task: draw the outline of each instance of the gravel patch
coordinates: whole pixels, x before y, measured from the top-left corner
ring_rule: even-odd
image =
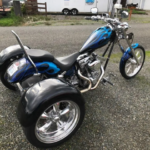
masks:
[[[120,74],[118,70],[119,64],[111,62],[108,66],[106,75],[111,72],[116,76],[111,78],[111,80],[115,85],[111,86],[107,84],[105,86],[101,84],[99,86],[96,90],[83,94],[86,102],[86,113],[84,121],[81,127],[78,131],[72,138],[62,145],[51,149],[56,150],[81,150],[86,149],[91,150],[95,150],[118,149],[141,150],[145,150],[149,149],[150,145],[150,131],[149,127],[150,119],[149,115],[150,111],[150,96],[149,91],[150,85],[149,81],[150,81],[149,73],[150,71],[149,66],[149,62],[147,61],[144,66],[143,70],[141,71],[137,77],[131,80],[125,80]],[[20,98],[19,94],[11,91],[7,89],[0,83],[0,103],[1,101],[0,110],[0,149],[23,150],[37,150],[26,139],[18,122],[16,116],[16,110],[18,102]]]
[[[111,72],[116,76],[110,80],[115,84],[113,87],[107,84],[105,86],[101,84],[99,86],[96,90],[88,92],[84,94],[86,109],[85,119],[81,127],[73,137],[60,146],[51,149],[54,150],[124,150],[146,150],[150,149],[150,131],[149,127],[150,121],[150,95],[149,91],[150,87],[150,69],[149,65],[150,63],[149,58],[147,58],[143,68],[136,78],[131,80],[127,80],[122,77],[119,72],[119,59],[111,61],[108,65],[106,76]],[[1,34],[1,43],[0,48],[1,50],[8,46],[16,43],[14,37],[10,34],[10,30],[13,29],[18,33],[25,44],[33,47],[34,48],[39,48],[48,50],[56,56],[66,55],[74,52],[80,49],[85,40],[93,30],[100,26],[95,25],[93,26],[78,26],[70,27],[72,26],[64,27],[41,27],[30,27],[18,27],[0,28]],[[33,147],[26,139],[18,122],[16,116],[17,105],[20,98],[19,94],[6,89],[0,82],[0,150],[37,150],[37,148]],[[135,41],[140,43],[148,50],[150,46],[149,42],[150,40],[149,36],[150,30],[149,24],[140,25],[138,24],[134,24],[132,29],[135,34]],[[115,45],[115,51],[118,51],[118,47]]]

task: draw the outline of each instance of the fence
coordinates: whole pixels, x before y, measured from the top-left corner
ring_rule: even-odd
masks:
[[[38,9],[45,9],[45,14],[47,16],[47,3],[45,2],[45,3],[37,3],[37,2],[33,2],[33,1],[27,1],[25,2],[26,12],[27,14],[37,14],[37,13],[40,13],[38,12]],[[41,6],[41,5],[43,5]],[[39,6],[40,5],[40,6]],[[42,6],[43,6],[43,7]]]

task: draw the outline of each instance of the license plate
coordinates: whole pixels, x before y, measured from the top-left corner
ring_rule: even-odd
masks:
[[[10,76],[12,76],[18,69],[18,67],[14,64],[10,66],[7,71]]]

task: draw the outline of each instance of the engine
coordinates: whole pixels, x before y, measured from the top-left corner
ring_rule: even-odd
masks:
[[[80,67],[80,70],[83,76],[88,77],[86,78],[90,79],[91,82],[93,86],[96,84],[99,78],[101,73],[100,70],[100,60],[98,59],[98,55],[95,53],[91,53],[93,54],[89,55],[86,53],[87,54],[80,55],[77,60]],[[85,80],[83,83],[84,88],[86,85],[87,87],[88,82]]]

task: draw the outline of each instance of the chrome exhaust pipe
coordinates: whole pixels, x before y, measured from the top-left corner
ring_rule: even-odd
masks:
[[[101,74],[95,86],[93,87],[92,88],[92,84],[90,79],[86,77],[81,74],[80,70],[78,70],[78,73],[81,79],[82,78],[84,80],[88,81],[89,83],[88,89],[87,87],[86,89],[79,91],[82,93],[84,93],[90,90],[92,90],[96,89],[100,82],[104,74],[104,69],[102,65],[100,69],[102,73]]]
[[[80,70],[78,70],[78,73],[80,77],[84,80],[88,81],[89,83],[89,87],[86,89],[79,91],[82,93],[84,93],[90,90],[92,86],[91,80],[90,79],[86,77],[81,74]]]
[[[101,67],[101,71],[102,73],[99,79],[98,80],[98,81],[95,86],[90,89],[92,90],[96,89],[100,82],[104,74],[104,69],[102,65]]]
[[[24,91],[24,90],[20,84],[21,83],[16,83],[17,86],[19,90],[21,95],[23,95]]]

